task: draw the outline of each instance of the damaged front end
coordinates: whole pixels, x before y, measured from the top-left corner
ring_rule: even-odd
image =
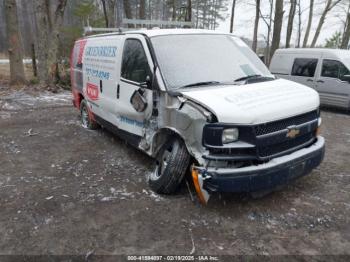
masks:
[[[206,124],[203,129],[203,147],[208,150],[202,157],[207,161],[205,166],[193,166],[192,175],[198,183],[198,194],[202,194],[201,199],[205,200],[204,196],[213,192],[256,192],[269,190],[288,183],[297,178],[308,174],[322,162],[325,151],[324,137],[318,136],[320,125],[319,111],[315,110],[310,112],[281,120],[255,125],[236,125],[217,123]],[[224,143],[223,135],[227,129],[239,129],[239,140],[229,143]]]
[[[318,135],[320,120],[318,110],[281,120],[257,125],[239,125],[220,123],[215,115],[203,105],[184,97],[179,94],[175,95],[164,92],[159,96],[158,105],[162,109],[153,123],[153,127],[146,130],[149,146],[148,153],[155,157],[162,145],[172,136],[178,136],[183,140],[189,153],[193,157],[194,163],[191,169],[192,177],[199,200],[204,204],[208,201],[211,193],[218,192],[254,192],[268,190],[307,174],[321,163],[325,152],[324,139]],[[238,130],[235,132],[226,132],[225,130]],[[224,137],[228,134],[230,139]]]

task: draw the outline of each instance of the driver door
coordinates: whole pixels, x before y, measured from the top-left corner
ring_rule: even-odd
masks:
[[[143,36],[135,36],[126,38],[124,42],[121,69],[120,80],[117,86],[116,94],[117,108],[118,128],[138,136],[144,136],[144,131],[145,121],[152,115],[152,91],[150,87],[145,84],[148,79],[152,79],[151,70],[153,67],[151,56],[148,50],[146,42]],[[144,104],[141,110],[134,105],[134,99],[136,93],[138,96],[138,101]]]

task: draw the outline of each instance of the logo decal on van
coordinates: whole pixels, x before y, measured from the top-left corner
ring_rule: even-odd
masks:
[[[99,93],[98,88],[98,86],[90,83],[87,83],[86,90],[87,95],[90,99],[94,101],[97,100],[98,100]]]
[[[295,138],[298,134],[299,136],[300,131],[296,126],[292,126],[287,128],[288,129],[288,133],[287,133],[286,137],[291,138]]]

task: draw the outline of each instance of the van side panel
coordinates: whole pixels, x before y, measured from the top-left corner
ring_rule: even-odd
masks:
[[[83,72],[83,92],[91,110],[94,114],[100,117],[118,127],[117,119],[115,113],[117,105],[116,97],[117,91],[117,86],[120,80],[120,71],[122,48],[122,41],[124,36],[119,36],[88,38],[82,56],[83,64],[82,68]]]

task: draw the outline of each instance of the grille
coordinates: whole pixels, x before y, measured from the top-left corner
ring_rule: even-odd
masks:
[[[314,137],[313,131],[312,133],[308,133],[302,136],[292,139],[276,144],[264,147],[263,146],[258,148],[258,156],[261,157],[267,157],[272,156],[276,154],[283,153],[283,152],[293,148],[297,147],[311,141]]]
[[[318,114],[316,110],[308,113],[285,119],[268,123],[264,124],[258,125],[254,127],[255,135],[258,136],[271,133],[285,129],[290,126],[294,125],[298,125],[314,120],[318,118]]]

